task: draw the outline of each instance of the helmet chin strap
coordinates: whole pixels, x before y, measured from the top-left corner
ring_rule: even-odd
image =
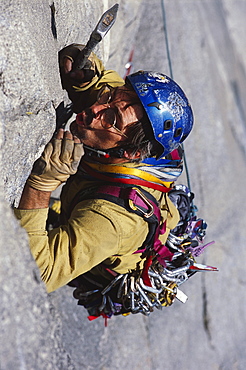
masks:
[[[116,147],[103,150],[95,148],[93,148],[84,144],[85,153],[89,156],[92,157],[98,157],[111,158],[109,157],[118,158],[124,158],[125,151],[128,149],[132,149],[135,147],[134,146],[130,144],[126,145],[123,147]],[[141,144],[144,144],[148,141],[145,141]],[[155,154],[154,152],[153,155]]]
[[[86,145],[84,145],[85,152],[88,156],[92,157],[101,157],[108,158],[112,157],[117,158],[123,158],[124,156],[125,148],[120,147],[122,148],[115,147],[117,148],[112,148],[104,150],[93,148]]]

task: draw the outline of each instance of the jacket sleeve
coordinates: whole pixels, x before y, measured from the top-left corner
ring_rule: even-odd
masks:
[[[30,248],[33,256],[40,270],[41,278],[45,282],[48,293],[66,284],[73,279],[83,273],[88,271],[111,255],[117,254],[119,248],[121,237],[120,233],[110,219],[110,217],[105,210],[102,211],[100,206],[95,206],[94,208],[86,209],[81,208],[74,211],[67,225],[65,225],[48,232],[45,229],[48,209],[26,210],[15,209],[15,215],[20,221],[21,226],[28,232]]]
[[[89,58],[91,64],[91,68],[94,72],[91,80],[85,83],[76,83],[76,81],[71,79],[69,74],[65,74],[63,68],[64,57],[68,57],[71,61],[75,60],[78,54],[84,47],[84,45],[78,44],[72,44],[62,49],[59,53],[59,63],[61,80],[63,88],[67,90],[69,97],[73,103],[73,109],[75,113],[79,113],[85,108],[91,106],[96,100],[97,95],[98,91],[103,85],[107,84],[112,87],[121,86],[125,84],[124,80],[120,77],[118,73],[112,70],[106,70],[101,60],[92,52]]]

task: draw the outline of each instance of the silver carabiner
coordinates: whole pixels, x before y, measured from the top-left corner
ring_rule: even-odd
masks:
[[[115,286],[119,279],[120,280],[123,276],[123,274],[121,274],[117,276],[116,275],[115,279],[112,280],[109,285],[106,286],[101,292],[102,295],[105,295],[111,288]]]
[[[143,289],[149,292],[156,294],[160,294],[162,292],[162,288],[158,289],[148,286],[146,286],[143,282],[142,278],[140,278],[139,281],[140,284]]]

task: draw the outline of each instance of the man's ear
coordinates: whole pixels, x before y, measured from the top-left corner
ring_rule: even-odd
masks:
[[[124,158],[128,159],[129,160],[137,159],[139,158],[141,154],[140,151],[138,151],[133,155],[132,155],[126,151],[124,151]]]

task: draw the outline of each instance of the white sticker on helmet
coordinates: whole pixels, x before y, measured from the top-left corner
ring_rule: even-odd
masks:
[[[134,84],[136,85],[135,86],[138,91],[140,95],[140,96],[144,96],[148,93],[149,89],[150,86],[154,86],[150,83],[146,83],[138,82]]]
[[[175,122],[179,121],[184,112],[183,107],[186,107],[187,105],[187,104],[180,95],[176,92],[173,92],[169,94],[167,105],[170,112],[173,115],[174,119]]]

